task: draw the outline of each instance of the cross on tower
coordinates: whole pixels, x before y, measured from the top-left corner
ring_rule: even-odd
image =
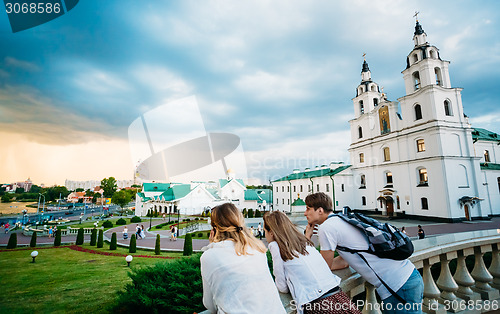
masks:
[[[364,59],[365,62],[366,60],[366,53],[362,53],[364,54],[362,55]]]
[[[419,12],[417,11],[415,11],[415,13],[413,17],[415,17],[417,22],[418,22],[418,16]]]

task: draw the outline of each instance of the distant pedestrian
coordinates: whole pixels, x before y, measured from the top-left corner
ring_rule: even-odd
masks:
[[[407,234],[405,227],[404,226],[401,228],[401,232],[405,234]]]
[[[176,241],[177,239],[177,234],[178,230],[177,226],[173,226],[173,241]]]
[[[48,237],[51,238],[53,233],[53,231],[52,227],[49,227],[48,232]]]
[[[123,239],[128,239],[128,230],[127,226],[125,226],[123,232]]]
[[[166,220],[166,215],[164,212],[162,216],[164,221]]]
[[[251,226],[250,230],[252,235],[255,236],[255,230],[253,226]]]
[[[4,226],[5,230],[5,233],[8,233],[10,225],[8,222],[7,223],[6,222]]]
[[[257,229],[258,236],[261,241],[263,235],[262,232],[262,226],[260,222],[259,223]]]
[[[137,223],[136,227],[136,231],[135,235],[136,233],[136,238],[138,239],[142,238],[140,237],[141,229],[140,227]]]
[[[425,233],[421,225],[418,225],[418,238],[420,239],[424,239],[425,237]]]
[[[140,234],[141,238],[145,238],[146,237],[145,234],[144,227],[145,226],[141,225],[141,229]]]

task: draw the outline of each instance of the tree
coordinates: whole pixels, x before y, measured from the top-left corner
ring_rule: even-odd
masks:
[[[123,190],[121,190],[119,191],[114,193],[112,197],[112,203],[116,204],[116,205],[120,206],[121,210],[121,215],[123,212],[123,207],[128,204],[131,200],[131,199],[130,195]]]
[[[29,192],[32,193],[37,194],[41,192],[42,190],[42,188],[40,186],[33,184],[30,189]]]
[[[56,232],[54,242],[54,246],[60,246],[61,244],[61,229],[57,229]]]
[[[17,233],[11,233],[11,235],[10,235],[7,247],[7,249],[13,249],[17,247]]]
[[[37,232],[33,231],[30,243],[30,247],[36,247],[37,236]]]
[[[11,202],[11,201],[13,197],[11,194],[7,193],[5,194],[1,197],[2,204],[3,203]]]
[[[116,250],[117,248],[117,235],[115,231],[114,233],[113,231],[112,236],[110,244],[110,250]]]
[[[62,199],[68,196],[70,192],[69,192],[65,186],[53,186],[55,187],[44,188],[42,189],[42,193],[43,195],[44,193],[46,202],[50,202],[59,199],[60,195]]]
[[[99,231],[97,243],[97,248],[102,248],[103,246],[103,231],[101,228]]]
[[[158,233],[156,237],[155,248],[155,255],[160,255],[160,250],[161,252],[160,245],[160,236]]]
[[[79,228],[77,235],[76,242],[75,244],[78,245],[83,245],[84,241],[84,230],[83,228]]]
[[[91,236],[90,243],[91,246],[95,246],[96,244],[97,233],[97,229],[93,228],[91,232]]]
[[[97,203],[97,199],[102,197],[102,196],[99,192],[95,192],[97,193],[94,193],[92,200],[93,203]]]
[[[189,232],[185,237],[183,253],[184,256],[188,256],[192,255],[193,251],[192,244],[192,236]]]
[[[134,233],[131,237],[130,242],[129,249],[129,253],[135,253],[136,251],[136,237]]]
[[[101,187],[103,190],[104,197],[108,198],[113,196],[117,189],[116,179],[113,177],[108,177],[110,178],[105,178],[101,180]]]
[[[24,188],[16,188],[15,193],[17,194],[21,194],[25,192]]]
[[[77,188],[76,187],[75,192],[82,192],[85,190],[82,188]]]
[[[247,217],[250,218],[254,218],[254,213],[253,209],[250,208],[247,213]]]

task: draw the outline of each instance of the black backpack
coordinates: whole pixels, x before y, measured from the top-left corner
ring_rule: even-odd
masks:
[[[342,251],[353,253],[364,252],[376,255],[377,257],[398,260],[404,260],[410,257],[414,253],[414,248],[410,238],[406,234],[402,233],[399,229],[388,223],[383,224],[376,220],[358,213],[350,213],[346,215],[344,214],[331,215],[330,217],[337,216],[346,222],[361,230],[367,238],[369,246],[368,250],[355,250],[345,247],[338,246],[337,248]]]

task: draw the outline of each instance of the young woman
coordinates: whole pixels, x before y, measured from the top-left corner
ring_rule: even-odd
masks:
[[[226,203],[212,209],[211,220],[212,229],[208,248],[201,257],[201,272],[203,283],[203,303],[208,310],[213,313],[285,313],[285,311],[267,265],[266,249],[262,242],[256,239],[245,226],[245,222],[240,210],[230,203]]]
[[[339,287],[341,279],[332,273],[321,255],[315,248],[312,242],[299,232],[284,213],[276,211],[264,215],[264,226],[266,238],[269,243],[268,247],[272,256],[274,274],[278,290],[283,293],[290,292],[295,301],[298,313],[361,313],[347,296]]]

